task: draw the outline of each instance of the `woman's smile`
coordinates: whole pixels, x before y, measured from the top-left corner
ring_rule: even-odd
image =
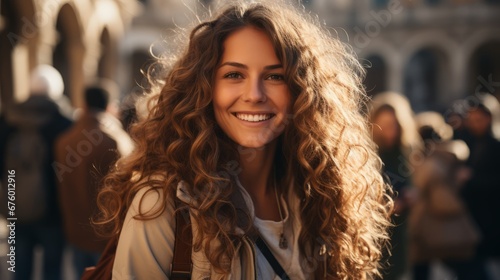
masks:
[[[269,120],[275,116],[275,114],[271,113],[233,113],[234,116],[243,121],[252,122],[256,123],[257,122],[263,122]]]

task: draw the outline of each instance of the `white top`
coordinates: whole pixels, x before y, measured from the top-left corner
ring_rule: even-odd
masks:
[[[143,188],[136,195],[127,213],[118,243],[113,269],[113,279],[169,279],[175,235],[175,218],[173,201],[169,202],[164,213],[157,218],[144,221],[131,218],[139,213],[138,208],[142,198],[142,212],[153,211],[161,206],[162,190],[146,192],[147,188]],[[299,213],[299,199],[290,194],[288,200],[293,211],[289,212],[289,207],[284,198],[280,197],[285,216],[285,236],[288,242],[288,249],[279,249],[279,239],[282,228],[282,222],[267,220],[262,220],[256,217],[253,204],[249,195],[239,182],[238,183],[251,215],[254,219],[254,225],[260,232],[262,237],[275,257],[291,279],[308,279],[310,275],[303,270],[301,264],[305,264],[305,259],[299,256],[298,237],[301,227],[298,216],[291,215],[291,213]],[[267,260],[255,245],[256,261],[258,279],[280,279],[274,272]],[[193,279],[200,277],[210,277],[210,266],[202,252],[193,252]],[[182,194],[183,182],[178,185],[178,196],[183,202],[190,199]],[[195,236],[196,222],[192,221]]]

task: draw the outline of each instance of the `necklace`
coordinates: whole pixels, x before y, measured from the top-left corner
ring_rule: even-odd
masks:
[[[275,195],[278,207],[280,218],[280,219],[282,222],[282,231],[280,235],[279,243],[279,247],[282,249],[287,249],[288,247],[287,240],[285,236],[284,237],[285,223],[282,213],[281,208],[280,198],[279,200],[276,182],[276,180],[274,180],[274,185]]]

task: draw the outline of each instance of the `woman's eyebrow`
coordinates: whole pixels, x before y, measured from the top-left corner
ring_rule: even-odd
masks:
[[[241,63],[228,61],[221,64],[219,67],[220,68],[227,65],[230,66],[231,66],[244,69],[248,69],[248,66],[244,64]],[[265,70],[271,70],[276,69],[283,68],[282,64],[276,64],[272,65],[269,65],[264,67]]]
[[[273,64],[275,65],[270,65],[263,68],[266,70],[271,70],[276,69],[283,68],[282,64]]]
[[[229,61],[230,62],[225,62],[220,65],[219,68],[220,68],[227,65],[230,66],[236,67],[239,68],[248,69],[248,66],[237,62],[233,62]]]

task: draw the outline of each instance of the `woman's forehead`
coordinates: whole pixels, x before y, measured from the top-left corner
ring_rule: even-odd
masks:
[[[263,62],[270,65],[276,65],[281,63],[275,52],[273,43],[267,33],[257,28],[250,26],[248,26],[235,31],[229,35],[223,43],[224,49],[222,57],[221,64],[229,61],[236,62],[246,65],[250,65]]]

